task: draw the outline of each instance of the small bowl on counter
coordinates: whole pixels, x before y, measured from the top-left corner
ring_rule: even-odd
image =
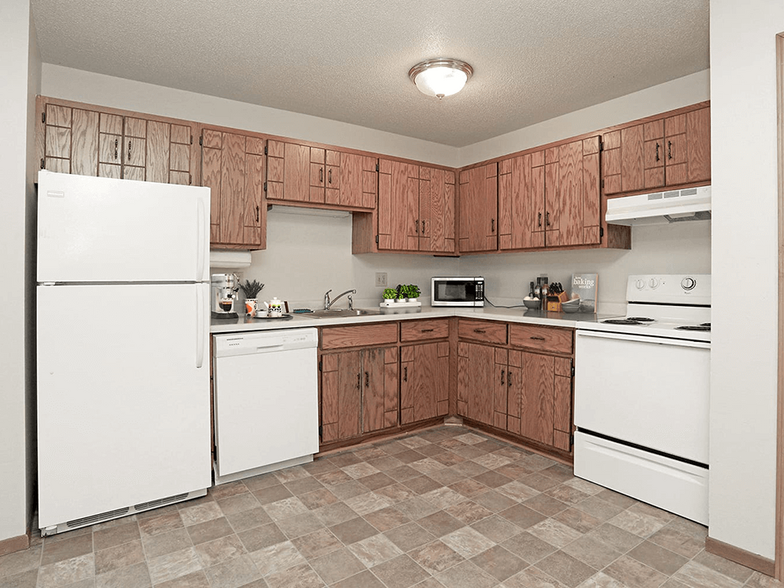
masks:
[[[576,298],[562,303],[561,306],[563,312],[568,313],[574,313],[579,311],[581,300],[578,298]]]
[[[529,309],[540,309],[540,300],[537,298],[525,297],[523,300],[525,306]]]

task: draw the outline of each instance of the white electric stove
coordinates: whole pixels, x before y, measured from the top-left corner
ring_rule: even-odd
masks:
[[[688,275],[634,275],[627,279],[627,315],[593,322],[577,322],[575,347],[575,475],[707,525],[710,364],[710,275],[692,274]]]

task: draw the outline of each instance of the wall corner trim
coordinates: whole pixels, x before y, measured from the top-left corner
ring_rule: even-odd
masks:
[[[0,540],[0,556],[29,548],[30,543],[29,536],[25,534],[18,536],[9,538],[4,540]]]
[[[775,566],[773,560],[761,556],[712,538],[708,536],[705,541],[705,550],[710,553],[717,555],[734,562],[742,565],[769,576],[773,576]]]

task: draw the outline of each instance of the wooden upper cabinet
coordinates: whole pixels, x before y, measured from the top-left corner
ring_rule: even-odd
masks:
[[[376,190],[377,182],[376,159],[371,157],[276,140],[268,140],[268,157],[267,198],[274,201],[310,203],[332,207],[344,207],[354,209],[374,209],[376,205]]]
[[[545,246],[545,181],[544,150],[503,160],[499,164],[498,198],[499,202],[499,248],[503,250],[510,249],[540,248]]]
[[[181,184],[192,184],[192,125],[184,121],[180,124],[166,120],[142,118],[66,105],[44,99],[39,99],[41,114],[41,166],[46,169],[63,173]]]
[[[498,205],[498,163],[493,163],[461,171],[460,178],[459,251],[463,253],[472,252],[493,251],[498,249],[498,225],[497,221]]]
[[[379,164],[378,183],[379,187],[377,217],[378,249],[384,251],[412,251],[453,253],[455,248],[454,230],[455,226],[455,198],[454,187],[455,177],[453,172],[404,162],[380,159]]]
[[[654,189],[710,181],[710,106],[706,106],[619,129],[604,135],[603,174],[605,195]]]
[[[211,187],[211,245],[235,248],[265,249],[266,206],[263,189],[265,173],[264,138],[228,133],[205,128],[202,133],[202,185]]]
[[[600,216],[599,137],[595,136],[501,161],[499,165],[499,249],[504,250],[595,244],[600,242]]]

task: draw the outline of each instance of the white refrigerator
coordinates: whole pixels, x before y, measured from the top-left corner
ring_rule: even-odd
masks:
[[[205,188],[71,175],[40,171],[38,187],[37,264],[37,394],[39,527],[45,536],[203,495],[211,483],[211,459],[209,377],[209,188]]]

